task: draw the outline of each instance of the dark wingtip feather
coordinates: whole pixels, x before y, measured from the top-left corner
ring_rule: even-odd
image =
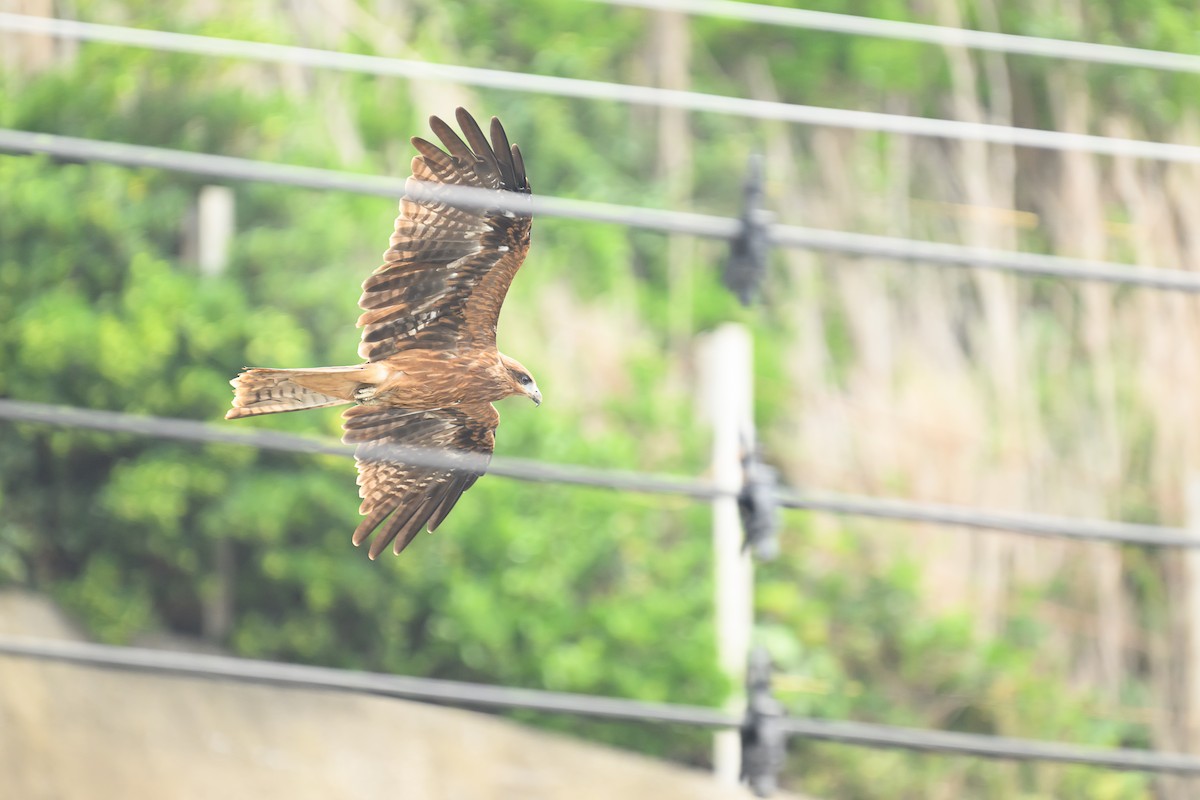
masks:
[[[420,155],[436,164],[444,162],[449,163],[450,158],[448,154],[436,145],[421,137],[414,136],[410,138],[410,142]]]
[[[530,187],[528,181],[526,170],[522,155],[518,145],[513,144],[511,150],[516,176],[519,185],[515,187],[529,192]]]
[[[478,124],[472,115],[464,107],[458,107],[455,111],[455,117],[461,129],[466,133],[471,130],[482,132]]]
[[[385,542],[381,545],[382,538],[377,538],[372,541],[368,553],[369,559],[373,561],[376,560],[386,546],[387,542]]]
[[[357,525],[352,537],[352,541],[355,546],[360,546],[370,535],[374,530],[394,509],[395,507],[377,506]]]
[[[397,556],[401,554],[420,532],[425,525],[427,516],[424,510],[428,504],[423,504],[420,512],[415,515],[398,534],[394,539],[393,548],[393,553]]]
[[[428,499],[421,501],[411,501],[407,507],[401,505],[387,522],[377,533],[372,543],[370,552],[373,557],[381,553],[394,541],[393,551],[398,555],[411,541],[423,526],[428,516],[425,512],[428,505]]]
[[[443,143],[449,153],[466,164],[472,164],[475,159],[475,155],[453,128],[438,117],[430,117],[430,127],[437,136]]]
[[[498,179],[502,174],[499,163],[490,143],[483,133],[475,119],[464,109],[460,107],[456,110],[456,118],[469,144],[477,156],[483,159],[495,173]]]
[[[432,533],[441,525],[462,495],[469,482],[469,477],[459,474],[444,489],[428,521],[428,529]]]
[[[517,178],[510,145],[507,136],[501,123],[497,117],[491,117],[490,130],[492,142],[492,148],[497,158],[506,189],[513,190],[517,188]]]

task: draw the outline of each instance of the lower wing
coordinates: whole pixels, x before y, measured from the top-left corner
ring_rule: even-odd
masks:
[[[398,555],[426,524],[431,532],[445,519],[461,495],[484,473],[494,448],[494,433],[500,417],[491,403],[472,403],[441,409],[423,410],[367,405],[356,406],[344,412],[344,442],[357,444],[356,455],[363,519],[352,537],[356,547],[376,532],[368,553],[373,560],[394,540],[393,550]]]

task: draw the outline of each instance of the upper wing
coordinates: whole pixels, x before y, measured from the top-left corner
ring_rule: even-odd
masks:
[[[357,546],[378,528],[378,534],[370,546],[369,555],[373,559],[395,539],[394,552],[398,555],[427,523],[431,532],[442,522],[460,497],[483,473],[494,449],[494,433],[500,418],[491,403],[476,403],[435,410],[417,410],[379,406],[355,406],[344,412],[344,442],[357,444],[356,455],[361,501],[360,513],[365,516],[352,537]],[[461,458],[466,463],[459,469],[450,464],[434,467],[413,465],[384,452],[388,445],[426,450],[441,458]]]
[[[529,248],[530,216],[501,211],[460,208],[434,200],[415,200],[407,195],[402,201],[384,263],[364,283],[359,305],[364,311],[357,324],[364,329],[358,355],[373,362],[407,349],[448,349],[465,343],[494,347],[496,324],[503,299]],[[420,153],[413,160],[410,180],[530,194],[530,189],[519,149],[509,143],[499,120],[492,118],[490,144],[473,118],[461,107],[455,113],[469,146],[443,120],[432,116],[430,124],[447,151],[415,136],[411,141]]]

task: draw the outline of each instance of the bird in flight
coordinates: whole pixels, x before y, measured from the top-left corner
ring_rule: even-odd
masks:
[[[519,394],[540,405],[541,393],[527,368],[497,350],[496,328],[501,305],[530,245],[531,216],[513,211],[511,202],[491,209],[458,207],[437,197],[438,185],[514,193],[508,199],[531,193],[520,150],[509,142],[500,121],[491,119],[490,142],[471,115],[460,107],[455,114],[466,142],[443,120],[432,116],[429,124],[446,149],[414,136],[411,141],[417,151],[383,264],[364,281],[358,323],[363,332],[357,354],[366,362],[352,366],[299,369],[247,368],[233,380],[234,398],[227,419],[353,403],[343,414],[344,442],[355,444],[362,519],[352,538],[357,546],[376,532],[368,553],[373,560],[391,543],[398,555],[424,526],[433,532],[485,469],[493,450],[499,416],[492,402]],[[440,466],[420,466],[385,457],[386,446],[442,451]]]

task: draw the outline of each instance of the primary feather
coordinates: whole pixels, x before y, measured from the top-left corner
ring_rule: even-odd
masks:
[[[528,250],[531,221],[528,216],[485,210],[457,208],[434,199],[420,200],[404,197],[384,262],[363,284],[359,325],[363,328],[359,356],[373,362],[406,350],[461,346],[495,346],[495,330],[501,305]],[[494,119],[490,144],[470,115],[460,108],[456,116],[472,146],[463,141],[447,124],[434,116],[430,125],[447,150],[416,137],[411,140],[420,154],[413,159],[411,180],[527,194],[531,191],[522,165],[520,171],[501,125]]]

